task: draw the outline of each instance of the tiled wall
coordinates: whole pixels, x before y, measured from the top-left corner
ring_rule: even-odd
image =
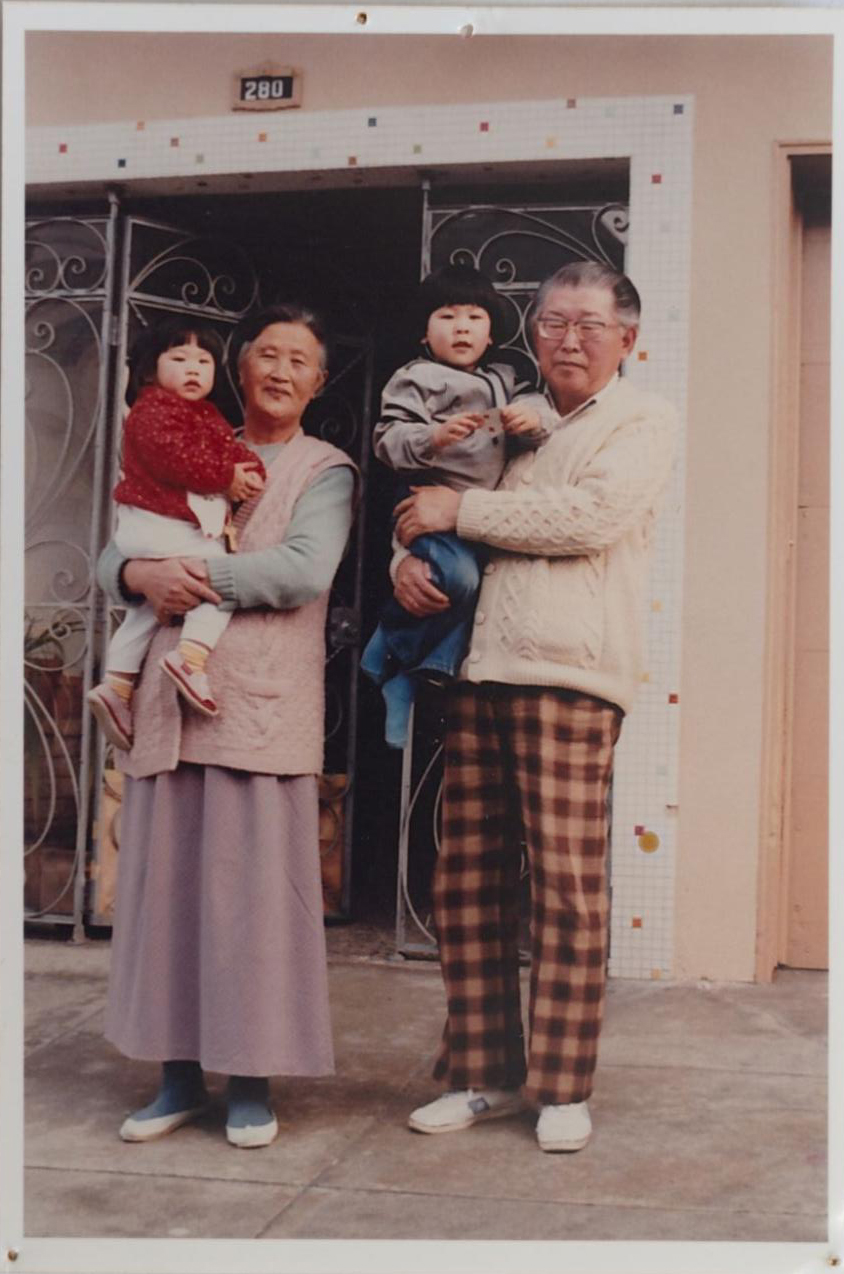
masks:
[[[625,158],[630,162],[630,234],[627,267],[643,297],[644,317],[638,345],[626,368],[633,380],[670,398],[685,419],[693,102],[690,97],[562,98],[551,100],[325,112],[290,110],[260,115],[234,113],[225,117],[31,129],[27,141],[27,180],[41,187],[58,183],[59,190],[79,182],[172,179],[194,190],[193,178],[306,172],[330,185],[329,171],[409,166]],[[677,783],[684,462],[681,438],[672,487],[666,497],[658,529],[654,565],[648,599],[648,662],[637,706],[626,721],[619,746],[613,794],[611,975],[656,978],[672,975],[674,884],[678,824]]]

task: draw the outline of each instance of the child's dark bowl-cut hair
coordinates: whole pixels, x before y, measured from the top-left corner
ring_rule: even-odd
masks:
[[[466,265],[452,264],[435,271],[423,280],[418,289],[415,309],[417,339],[424,339],[431,314],[441,308],[453,305],[473,305],[483,309],[489,314],[491,323],[491,338],[494,345],[498,345],[503,338],[504,316],[503,304],[489,279],[477,269]]]
[[[189,343],[194,339],[199,347],[213,356],[215,363],[215,376],[222,367],[225,353],[223,340],[212,328],[185,315],[143,330],[134,342],[128,356],[129,377],[125,395],[127,404],[131,406],[143,388],[155,383],[158,358],[169,349]]]

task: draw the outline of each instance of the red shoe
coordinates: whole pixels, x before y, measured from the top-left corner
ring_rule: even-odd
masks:
[[[131,750],[133,738],[132,714],[127,704],[108,682],[104,682],[91,689],[87,696],[87,702],[107,741],[118,749],[126,751]]]
[[[218,715],[218,706],[212,695],[206,674],[200,671],[192,670],[180,658],[175,650],[162,657],[159,665],[175,684],[179,692],[192,707],[209,718]]]

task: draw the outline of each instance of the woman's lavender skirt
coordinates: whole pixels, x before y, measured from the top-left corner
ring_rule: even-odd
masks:
[[[115,920],[105,1034],[125,1055],[146,1060],[197,1059],[206,1070],[239,1075],[325,1075],[333,1072],[318,839],[318,802],[315,776],[280,778],[209,766],[181,765],[176,771],[125,782]]]

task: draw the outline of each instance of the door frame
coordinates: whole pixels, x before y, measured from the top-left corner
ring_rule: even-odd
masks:
[[[790,816],[793,751],[793,711],[798,483],[801,259],[803,231],[793,194],[791,158],[806,155],[832,155],[829,142],[776,142],[773,157],[774,218],[771,304],[772,320],[771,440],[769,470],[768,545],[766,576],[767,615],[763,673],[764,692],[760,804],[759,871],[755,980],[770,983],[784,951],[787,920],[787,886],[791,856]]]

